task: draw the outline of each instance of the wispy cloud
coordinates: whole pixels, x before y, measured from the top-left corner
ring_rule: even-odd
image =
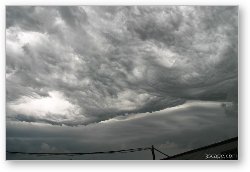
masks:
[[[7,119],[34,122],[39,122],[60,125],[74,125],[89,124],[132,113],[152,112],[182,104],[187,100],[201,100],[224,101],[233,102],[233,107],[226,110],[234,113],[237,102],[237,63],[238,45],[237,7],[201,7],[167,6],[93,7],[88,6],[76,7],[22,7],[8,6],[6,10],[6,61]],[[59,93],[59,97],[50,93]]]

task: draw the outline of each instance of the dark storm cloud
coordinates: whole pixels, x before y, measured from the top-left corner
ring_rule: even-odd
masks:
[[[77,7],[72,7],[62,6],[64,7],[59,7],[59,12],[61,16],[66,22],[69,26],[78,27],[87,22],[87,15],[85,11],[84,10],[84,9]]]
[[[237,125],[234,118],[228,117],[224,112],[219,102],[202,102],[196,101],[194,102],[189,102],[176,108],[171,108],[151,114],[148,113],[144,114],[131,115],[123,119],[116,118],[102,123],[76,127],[61,126],[54,126],[39,124],[8,122],[7,125],[7,150],[30,152],[87,152],[116,150],[140,147],[147,147],[152,145],[164,152],[171,155],[210,144],[219,141],[233,137],[237,134]],[[151,159],[150,151],[146,151],[141,154],[133,153],[132,156],[128,154],[115,154],[104,156],[89,156],[73,157],[71,158],[86,159]],[[52,159],[56,157],[34,157],[34,159],[39,158]],[[58,157],[62,159],[69,157]],[[17,146],[16,142],[20,143]],[[158,153],[156,158],[159,158]]]
[[[172,7],[158,6],[148,7],[144,6],[122,7],[94,7],[84,6],[82,7],[6,7],[6,56],[7,119],[11,121],[16,120],[21,121],[47,123],[57,125],[68,125],[73,126],[98,122],[119,116],[134,113],[152,112],[182,104],[187,100],[204,100],[233,102],[224,106],[227,113],[238,113],[235,109],[237,105],[237,63],[238,45],[237,7],[189,7],[180,6]],[[57,110],[52,107],[65,106]],[[47,102],[54,102],[50,107]]]

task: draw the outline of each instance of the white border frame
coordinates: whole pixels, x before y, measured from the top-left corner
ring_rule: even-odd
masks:
[[[87,171],[123,171],[133,170],[154,171],[191,171],[195,172],[200,170],[205,171],[221,171],[225,172],[236,171],[250,171],[248,151],[250,153],[248,145],[250,145],[248,132],[250,125],[246,122],[250,121],[247,107],[248,103],[247,98],[250,97],[250,90],[249,92],[250,84],[248,73],[250,74],[250,59],[248,48],[250,44],[249,37],[250,23],[250,1],[244,0],[211,0],[207,1],[195,0],[176,0],[172,1],[160,0],[110,0],[64,0],[60,2],[59,1],[43,0],[34,1],[28,0],[2,0],[0,3],[0,19],[1,39],[0,44],[2,48],[0,52],[1,56],[0,66],[1,76],[1,80],[0,84],[1,88],[0,97],[1,97],[0,102],[1,111],[0,116],[1,127],[0,132],[1,139],[0,146],[0,167],[1,171],[6,171],[10,172],[15,171],[21,172],[46,171],[54,171],[59,170],[65,172],[76,170]],[[6,134],[5,115],[5,5],[217,5],[239,5],[239,52],[239,62],[238,66],[239,72],[239,120],[238,124],[239,128],[239,161],[158,161],[21,161],[9,162],[5,161],[5,138]]]

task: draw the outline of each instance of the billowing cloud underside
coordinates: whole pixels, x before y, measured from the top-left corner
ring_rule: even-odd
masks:
[[[7,100],[7,120],[48,123],[58,125],[83,125],[109,119],[121,115],[136,113],[151,112],[182,104],[187,100],[204,100],[232,102],[232,107],[224,106],[229,113],[237,113],[237,92],[238,16],[237,7],[148,6],[112,7],[85,6],[65,7],[20,7],[8,6],[6,10],[6,78]]]

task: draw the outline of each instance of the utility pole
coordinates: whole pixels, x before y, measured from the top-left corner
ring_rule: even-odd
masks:
[[[153,160],[155,160],[155,156],[154,147],[152,144],[151,150],[153,158]]]

